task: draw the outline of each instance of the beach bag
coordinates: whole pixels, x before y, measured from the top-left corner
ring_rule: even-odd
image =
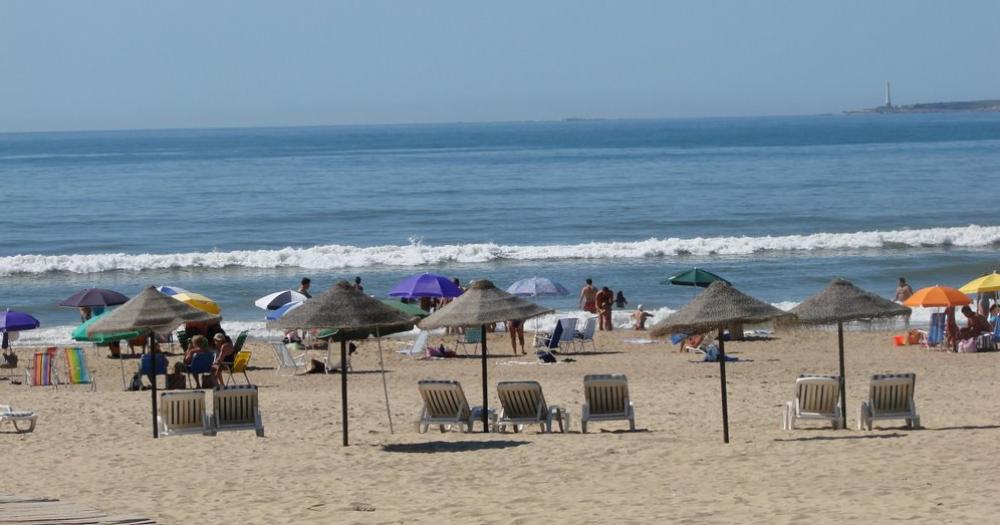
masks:
[[[958,353],[974,353],[977,351],[976,344],[976,339],[972,338],[961,340],[958,344]]]
[[[556,363],[557,361],[556,357],[550,352],[538,352],[538,356],[541,361],[545,363]]]
[[[17,354],[12,351],[3,353],[3,368],[17,368],[18,360]]]
[[[976,348],[978,352],[985,352],[994,350],[994,340],[992,334],[982,334],[976,338]]]

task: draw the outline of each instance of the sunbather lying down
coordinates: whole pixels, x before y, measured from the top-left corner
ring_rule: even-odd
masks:
[[[696,334],[688,337],[681,341],[679,345],[678,352],[691,351],[695,349],[701,349],[703,344],[707,343],[705,334]]]

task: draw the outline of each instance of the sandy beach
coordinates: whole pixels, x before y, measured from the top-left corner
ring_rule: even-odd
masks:
[[[534,358],[511,357],[505,335],[489,341],[499,353],[490,359],[491,403],[498,403],[492,388],[500,379],[540,380],[549,403],[567,407],[573,418],[571,433],[546,435],[533,428],[518,434],[417,433],[413,424],[421,406],[415,382],[425,378],[461,380],[471,403],[481,397],[478,359],[416,360],[394,353],[400,342],[385,344],[395,434],[389,434],[374,341],[363,343],[350,376],[350,448],[341,447],[339,376],[276,374],[271,348],[254,341],[251,380],[259,386],[266,438],[249,433],[151,438],[148,392],[122,392],[118,361],[102,357],[90,359],[98,381],[97,393],[78,387],[54,390],[2,384],[0,400],[41,414],[34,434],[0,434],[8,474],[0,492],[55,497],[118,513],[137,513],[164,523],[653,523],[832,523],[845,521],[939,523],[989,522],[998,505],[990,494],[1000,462],[989,453],[998,431],[992,395],[997,354],[955,354],[891,345],[889,333],[847,333],[849,430],[835,431],[816,422],[796,431],[781,430],[782,404],[791,397],[794,378],[802,372],[835,373],[836,335],[828,332],[781,334],[772,341],[730,343],[727,349],[742,360],[728,366],[732,444],[722,445],[717,368],[664,343],[636,344],[625,342],[643,333],[622,331],[599,334],[597,354],[569,355],[576,361],[539,365]],[[909,431],[890,421],[867,433],[856,430],[857,410],[872,372],[916,372],[916,397],[924,429]],[[578,432],[584,374],[623,371],[629,379],[640,431],[628,433],[626,423],[595,424],[589,435]]]

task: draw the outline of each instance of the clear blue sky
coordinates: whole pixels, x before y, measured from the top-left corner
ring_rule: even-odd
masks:
[[[820,113],[881,104],[885,79],[893,80],[895,102],[1000,98],[998,1],[679,1],[342,1],[80,1],[8,0],[0,3],[0,131],[556,119],[567,117],[672,117]]]

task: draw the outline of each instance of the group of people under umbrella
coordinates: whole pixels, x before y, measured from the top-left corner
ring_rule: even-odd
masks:
[[[712,274],[695,271],[689,276],[694,284],[706,289],[685,306],[652,327],[651,335],[656,337],[677,333],[705,333],[717,331],[719,372],[724,443],[729,441],[728,407],[726,383],[725,329],[742,323],[756,324],[779,320],[791,320],[804,324],[837,324],[842,407],[846,402],[843,325],[853,321],[908,316],[911,309],[861,289],[843,279],[835,279],[825,288],[787,312],[742,293],[726,281]],[[282,329],[326,329],[331,340],[340,343],[341,362],[346,363],[348,341],[382,336],[408,330],[416,325],[423,329],[480,326],[516,319],[523,320],[550,313],[554,310],[533,303],[521,296],[499,289],[489,280],[478,280],[436,311],[422,319],[388,302],[371,297],[350,283],[342,281],[269,322],[268,327]],[[86,336],[97,341],[125,335],[167,335],[181,324],[218,322],[218,313],[200,303],[202,297],[183,290],[158,288],[150,286],[116,309],[93,320],[86,327]],[[0,332],[37,327],[38,322],[9,311],[0,314]],[[484,429],[488,428],[489,399],[488,384],[487,338],[483,337],[481,355]],[[343,444],[349,444],[347,366],[340,366]],[[928,299],[938,296],[931,292],[913,294],[920,306],[943,306]],[[153,379],[151,391],[153,433],[156,438],[156,383]],[[432,286],[427,278],[415,278],[410,287]],[[188,300],[178,300],[168,292],[189,294]],[[151,342],[149,351],[155,355],[158,346]],[[291,295],[277,299],[295,299]]]

